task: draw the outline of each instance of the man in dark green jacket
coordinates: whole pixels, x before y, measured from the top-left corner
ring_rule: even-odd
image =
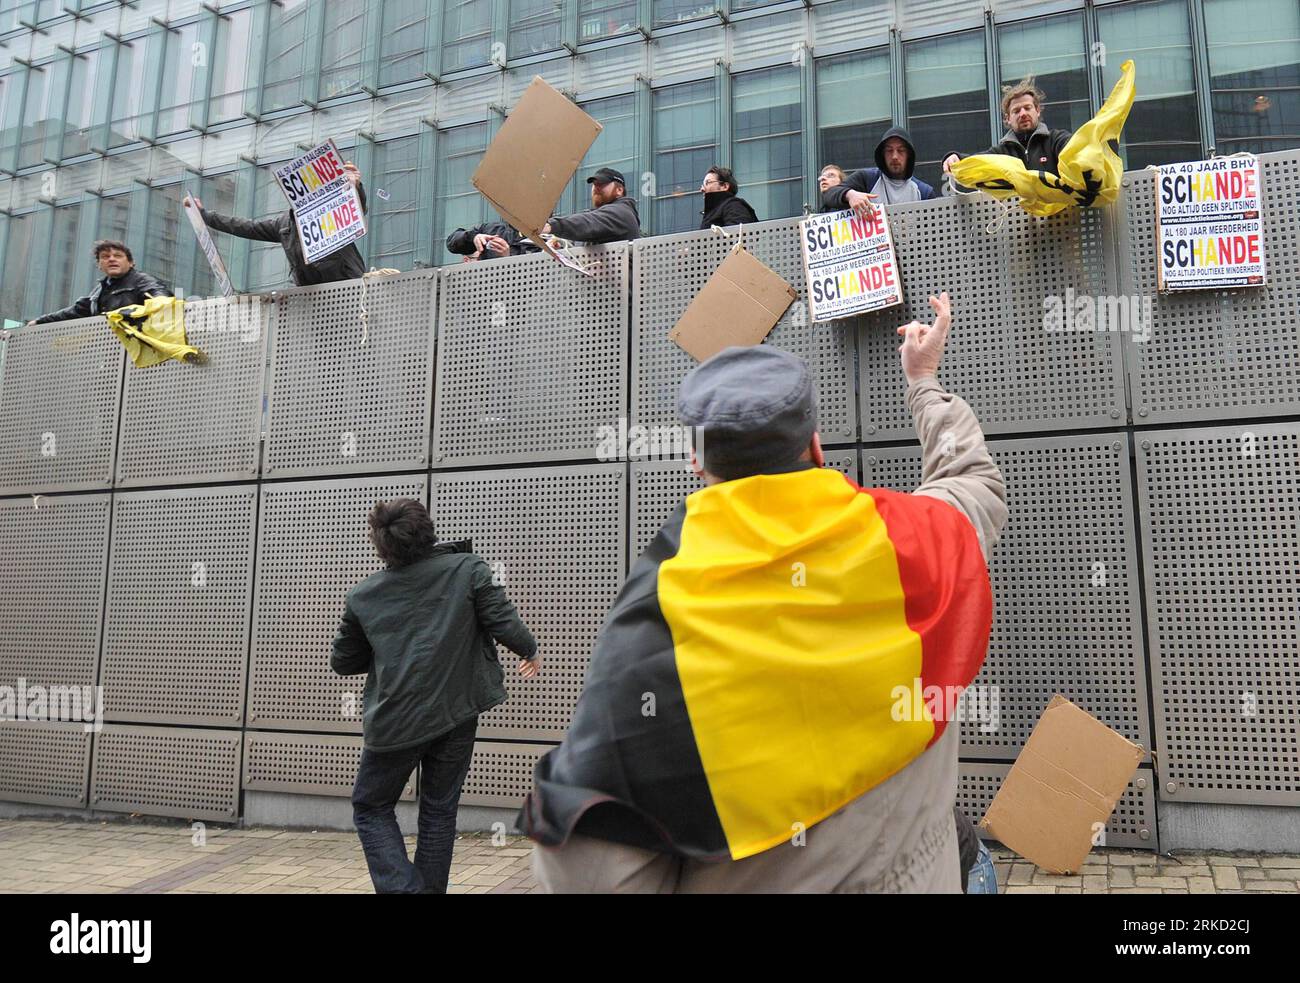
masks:
[[[363,693],[364,746],[353,793],[354,821],[377,893],[446,893],[460,792],[470,764],[479,714],[507,700],[495,641],[521,656],[517,671],[525,678],[535,677],[541,666],[534,639],[484,560],[451,544],[437,545],[433,523],[424,505],[410,498],[377,503],[369,517],[371,539],[386,567],[350,590],[329,664],[338,675],[368,674]],[[394,807],[417,764],[422,765],[417,849],[414,864],[409,861]]]

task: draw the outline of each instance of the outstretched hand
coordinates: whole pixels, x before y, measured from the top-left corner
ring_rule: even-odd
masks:
[[[943,354],[951,323],[951,306],[949,296],[945,290],[938,297],[930,296],[929,302],[936,315],[935,324],[929,325],[915,321],[899,327],[897,331],[903,338],[903,344],[899,347],[903,370],[909,383],[936,374]]]

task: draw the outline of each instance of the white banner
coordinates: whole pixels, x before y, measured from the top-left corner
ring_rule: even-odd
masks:
[[[1162,165],[1156,183],[1157,239],[1159,290],[1167,291],[1264,285],[1266,281],[1264,238],[1261,210],[1261,169],[1256,156],[1242,156]]]
[[[901,284],[887,216],[883,207],[876,207],[869,218],[857,217],[851,210],[810,216],[800,226],[810,320],[816,322],[848,317],[896,305],[902,302]]]
[[[295,222],[307,263],[315,262],[366,234],[365,220],[359,197],[345,171],[342,158],[331,140],[316,147],[301,157],[274,170],[276,179],[294,211]]]

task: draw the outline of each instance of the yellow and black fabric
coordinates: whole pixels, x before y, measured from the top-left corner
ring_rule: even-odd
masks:
[[[519,822],[541,844],[559,845],[576,833],[699,859],[739,859],[762,852],[821,820],[907,766],[941,735],[948,718],[910,694],[963,688],[976,676],[986,651],[993,610],[988,575],[973,526],[956,508],[934,499],[860,487],[836,471],[808,466],[711,485],[689,496],[667,521],[634,566],[597,639],[586,682],[565,741],[539,761]]]

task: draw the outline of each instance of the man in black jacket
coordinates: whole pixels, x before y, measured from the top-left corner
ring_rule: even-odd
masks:
[[[543,234],[550,234],[581,244],[607,243],[640,238],[639,217],[636,201],[627,197],[623,173],[610,168],[602,168],[586,180],[591,187],[592,209],[566,217],[553,217],[541,230]]]
[[[34,324],[88,317],[125,307],[141,304],[149,297],[171,296],[171,290],[159,280],[134,268],[132,251],[122,242],[114,240],[101,240],[94,243],[93,252],[97,265],[104,276],[87,296],[81,298],[71,305],[28,322]]]
[[[704,197],[704,206],[700,230],[706,230],[714,226],[730,226],[758,222],[756,214],[748,202],[738,196],[738,186],[730,168],[714,166],[706,174],[700,189]]]
[[[358,278],[366,274],[365,264],[355,244],[350,243],[313,263],[306,263],[292,207],[274,218],[259,220],[246,220],[209,211],[195,198],[204,221],[210,229],[253,240],[279,242],[287,256],[293,281],[297,285],[319,284]],[[367,199],[358,168],[350,161],[344,164],[345,171],[356,190],[364,213],[367,211]]]
[[[1001,102],[1001,110],[1008,129],[999,142],[982,153],[1012,156],[1020,160],[1028,170],[1041,170],[1054,174],[1058,173],[1059,156],[1072,135],[1072,131],[1049,129],[1041,120],[1042,105],[1046,98],[1030,76],[1013,86],[1004,87]],[[956,152],[950,152],[943,161],[943,169],[946,174],[962,156]]]
[[[386,567],[350,590],[329,663],[338,675],[369,674],[363,692],[363,749],[353,792],[354,821],[377,893],[445,893],[450,870],[459,795],[471,761],[478,716],[507,699],[495,641],[522,656],[517,669],[524,678],[534,678],[542,665],[533,638],[483,559],[452,544],[436,545],[435,530],[425,505],[411,498],[377,503],[369,517],[371,539]],[[417,849],[412,865],[393,809],[417,764],[422,764]]]
[[[875,167],[858,169],[844,176],[842,183],[823,188],[821,212],[832,212],[850,208],[858,212],[870,213],[873,201],[878,199],[882,204],[895,204],[928,200],[940,197],[939,193],[928,184],[913,176],[916,159],[916,153],[908,132],[900,127],[892,127],[885,132],[875,149]]]
[[[508,255],[514,256],[541,251],[531,241],[523,237],[511,226],[502,222],[488,222],[470,229],[458,228],[447,236],[446,245],[450,252],[481,260],[496,258]]]

